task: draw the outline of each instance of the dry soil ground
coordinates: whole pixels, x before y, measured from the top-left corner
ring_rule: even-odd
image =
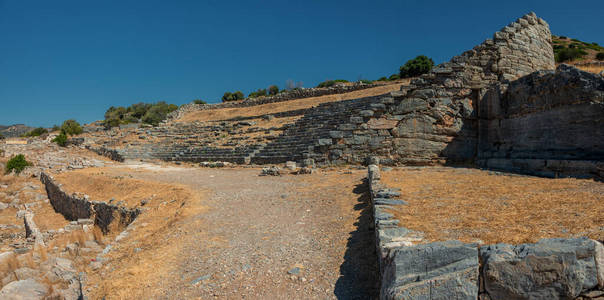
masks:
[[[145,217],[150,211],[144,212],[135,223],[138,227],[110,253],[111,261],[97,272],[90,272],[87,285],[93,298],[121,299],[144,298],[175,299],[243,298],[260,299],[367,299],[375,296],[375,256],[373,248],[373,232],[369,230],[369,210],[364,182],[365,170],[339,170],[323,171],[310,175],[259,176],[260,169],[208,169],[177,167],[158,167],[151,164],[78,170],[60,175],[63,182],[76,177],[105,175],[110,178],[121,176],[139,182],[146,182],[159,195],[165,187],[151,183],[173,184],[194,193],[199,199],[190,199],[178,206],[181,210],[169,225],[148,230],[151,226]],[[102,193],[103,185],[91,187],[91,194]],[[164,212],[177,210],[165,208]]]
[[[501,242],[514,244],[534,242],[542,238],[586,236],[598,240],[604,240],[604,184],[593,180],[568,178],[554,179],[501,173],[474,169],[433,167],[431,168],[397,168],[390,171],[382,172],[382,181],[387,187],[401,188],[401,198],[409,203],[394,213],[404,227],[424,232],[426,242],[430,241],[456,239],[468,242],[475,242],[488,244]]]

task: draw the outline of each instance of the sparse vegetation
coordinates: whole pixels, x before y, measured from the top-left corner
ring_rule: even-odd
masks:
[[[333,86],[338,83],[347,83],[350,81],[342,79],[337,79],[335,80],[327,80],[322,82],[317,85],[318,88],[322,88],[329,87]]]
[[[142,102],[134,104],[128,107],[110,107],[105,114],[104,126],[109,128],[118,126],[123,124],[136,123],[142,122],[148,124],[156,126],[167,117],[167,114],[179,108],[176,105],[167,103],[163,101],[160,101],[155,103],[144,103]]]
[[[576,61],[574,60],[596,59],[600,60],[597,55],[604,52],[604,48],[597,43],[589,43],[581,41],[577,39],[569,39],[564,36],[557,37],[552,35],[552,40],[556,62],[558,63]]]
[[[24,134],[23,133],[23,137],[37,137],[42,135],[48,133],[48,130],[44,128],[40,127],[38,127]]]
[[[269,85],[268,91],[269,95],[275,95],[279,93],[279,87],[275,85],[271,85],[270,87]]]
[[[251,92],[248,96],[248,98],[255,98],[260,97],[267,96],[267,90],[265,89],[258,89],[257,91],[253,92]]]
[[[31,166],[31,163],[26,160],[24,154],[20,154],[13,157],[6,163],[5,172],[7,174],[13,171],[18,174],[23,171],[26,167]]]
[[[61,133],[51,140],[51,142],[53,142],[57,144],[62,147],[64,147],[67,145],[67,141],[68,139],[66,134],[62,132]]]
[[[393,74],[387,79],[392,81],[400,79],[400,76],[397,74]]]
[[[596,54],[596,59],[598,60],[602,60],[600,61],[604,60],[604,52],[600,52]]]
[[[237,91],[233,93],[229,92],[225,92],[222,98],[223,103],[224,102],[232,101],[243,100],[244,99],[244,95],[241,91]]]
[[[69,119],[69,120],[64,121],[60,129],[63,134],[67,135],[71,135],[71,136],[80,134],[84,131],[83,130],[79,123],[73,119]]]
[[[5,139],[4,135],[1,133],[0,134],[0,140]]]
[[[193,100],[192,103],[195,104],[207,104],[207,102],[203,100],[199,99],[195,99],[197,100]]]
[[[399,71],[400,78],[408,78],[418,76],[427,73],[431,70],[434,65],[434,63],[432,59],[424,55],[420,55],[415,58],[406,62],[403,66],[400,67]]]

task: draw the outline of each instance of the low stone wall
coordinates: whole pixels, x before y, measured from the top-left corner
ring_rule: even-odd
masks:
[[[91,201],[86,197],[80,197],[76,195],[69,195],[61,190],[61,186],[54,181],[52,177],[44,173],[40,173],[40,181],[44,184],[51,204],[56,212],[62,214],[67,220],[74,221],[81,219],[94,219],[94,224],[100,228],[105,233],[110,232],[110,226],[125,227],[135,220],[140,213],[140,209],[130,209],[114,205],[99,201]],[[112,223],[117,220],[119,223]]]
[[[107,157],[111,159],[112,160],[119,162],[124,162],[124,158],[117,150],[113,149],[109,149],[104,147],[100,147],[96,148],[97,147],[86,146],[86,150],[87,149],[96,153],[99,155]]]
[[[555,239],[543,239],[534,244],[509,245],[505,244],[487,245],[482,246],[454,241],[435,242],[413,245],[421,239],[422,234],[400,226],[389,210],[406,203],[400,199],[400,192],[383,186],[380,182],[380,171],[377,165],[373,164],[368,166],[368,182],[373,207],[376,243],[381,280],[380,299],[547,299],[591,299],[591,295],[599,296],[604,289],[604,247],[601,242],[583,238]]]
[[[359,90],[386,85],[387,84],[364,84],[359,82],[352,85],[337,85],[332,87],[322,88],[307,88],[295,89],[272,96],[262,97],[222,103],[216,104],[186,104],[179,107],[179,109],[169,114],[166,122],[171,120],[180,118],[185,114],[194,111],[215,109],[230,108],[246,107],[292,100],[313,97],[317,97],[326,95],[346,93]]]

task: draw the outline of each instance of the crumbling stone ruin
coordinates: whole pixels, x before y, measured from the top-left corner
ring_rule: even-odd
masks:
[[[224,161],[242,164],[268,164],[311,159],[320,165],[359,164],[374,154],[379,156],[383,164],[400,165],[466,164],[548,176],[602,176],[602,130],[599,123],[604,111],[603,97],[604,85],[601,76],[580,71],[569,66],[561,66],[556,71],[549,27],[544,20],[531,13],[510,24],[476,47],[434,68],[431,72],[413,80],[409,86],[402,86],[401,91],[379,96],[325,103],[311,108],[288,111],[265,117],[276,118],[302,116],[296,122],[274,129],[281,134],[252,139],[240,135],[252,133],[254,128],[245,129],[245,118],[228,120],[219,125],[200,125],[169,122],[156,129],[137,129],[142,142],[125,146],[111,145],[104,152],[120,158],[157,158],[169,161]],[[209,145],[220,131],[229,136],[232,141],[219,147]],[[188,106],[174,115],[180,115],[193,109],[211,109],[225,106],[221,105]],[[144,142],[148,138],[163,138],[163,142]]]

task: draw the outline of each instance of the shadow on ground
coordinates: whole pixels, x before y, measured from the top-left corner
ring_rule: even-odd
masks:
[[[359,196],[354,210],[361,210],[361,214],[355,223],[356,230],[350,233],[344,258],[344,262],[340,267],[340,276],[336,283],[334,293],[338,299],[377,299],[379,287],[377,261],[374,240],[374,232],[370,226],[372,222],[369,189],[365,178],[362,183],[356,186],[353,192]]]

